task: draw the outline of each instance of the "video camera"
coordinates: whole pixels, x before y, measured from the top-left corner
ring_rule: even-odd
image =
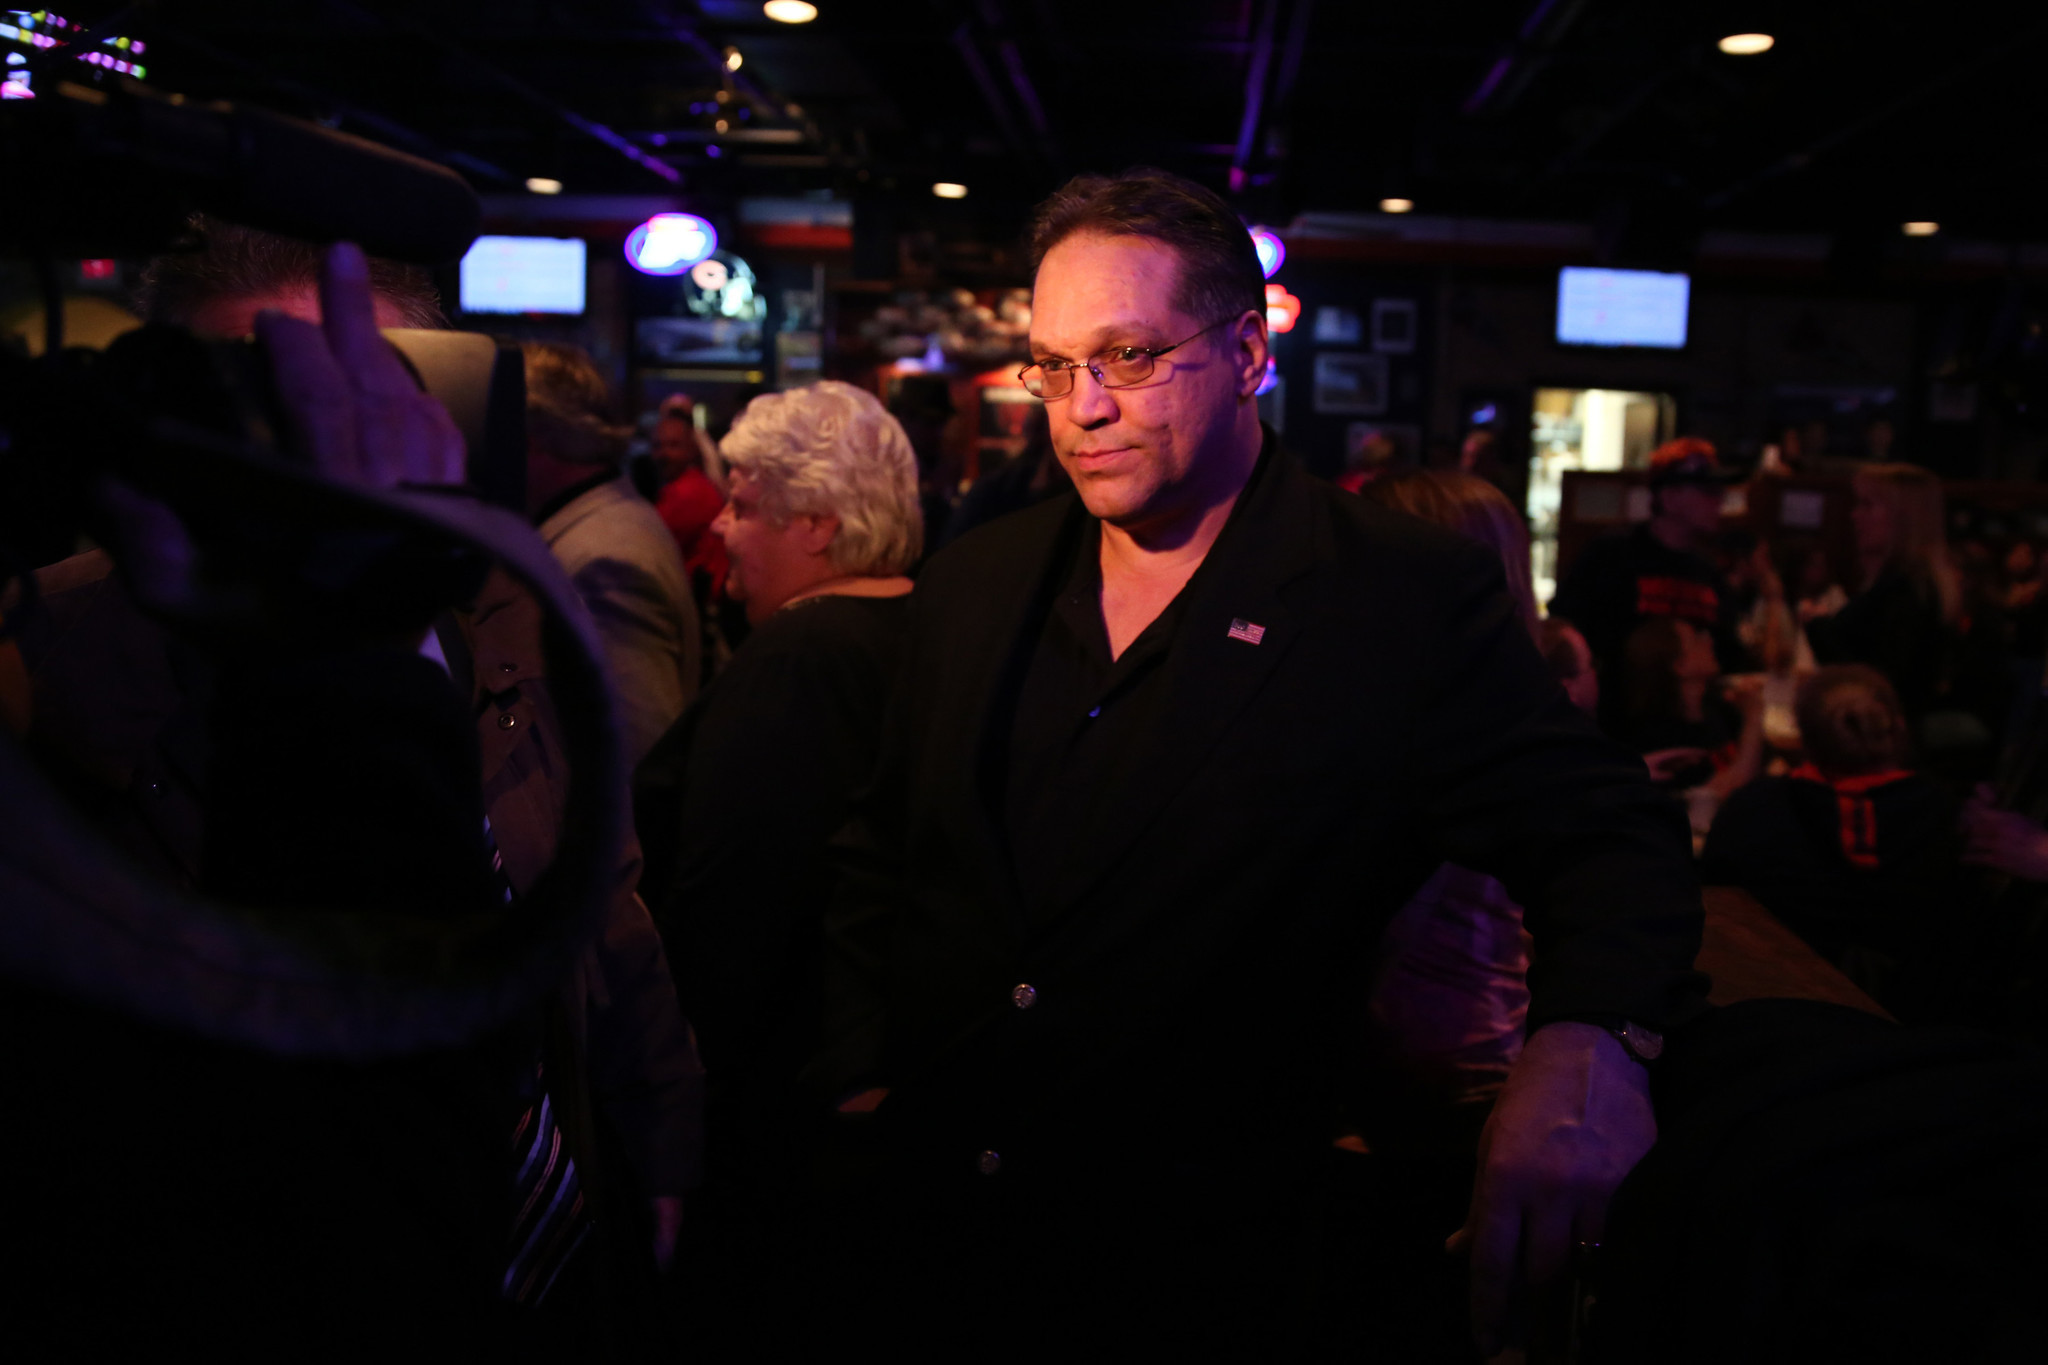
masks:
[[[34,262],[41,277],[47,327],[41,356],[0,351],[0,638],[36,613],[31,572],[82,532],[105,546],[125,573],[134,569],[102,490],[110,477],[166,508],[182,522],[207,569],[235,580],[237,590],[215,595],[212,617],[153,608],[172,628],[262,644],[311,602],[330,617],[383,612],[421,622],[471,593],[493,562],[526,584],[545,610],[544,646],[574,780],[554,865],[512,919],[402,931],[400,948],[374,906],[312,924],[303,913],[209,906],[128,868],[54,790],[4,725],[0,735],[0,896],[11,922],[0,938],[0,974],[169,1022],[207,1014],[192,1003],[252,989],[207,953],[166,953],[113,988],[92,964],[133,958],[140,924],[170,943],[254,933],[262,961],[281,965],[275,1017],[295,1021],[258,1047],[364,1058],[441,1045],[495,1025],[560,979],[567,946],[588,935],[607,901],[623,819],[623,779],[594,632],[568,581],[524,518],[524,383],[520,353],[474,333],[387,331],[421,385],[447,406],[467,441],[472,498],[440,491],[344,487],[292,458],[266,360],[256,342],[205,342],[178,328],[145,325],[98,352],[65,347],[57,262],[191,250],[196,213],[312,242],[354,241],[369,254],[423,265],[458,259],[476,235],[481,208],[471,187],[448,168],[278,113],[157,93],[127,81],[104,87],[47,81],[32,99],[0,103],[0,181],[9,187],[0,254]]]
[[[192,101],[125,82],[109,90],[61,82],[37,100],[0,103],[0,169],[13,201],[0,229],[0,254],[33,261],[43,279],[45,342],[40,358],[0,354],[0,430],[10,437],[0,457],[0,573],[21,573],[40,562],[30,551],[94,529],[87,489],[101,473],[141,479],[158,495],[165,469],[184,471],[166,449],[190,444],[196,432],[237,444],[249,458],[283,457],[267,366],[250,343],[200,342],[178,328],[148,327],[119,338],[104,354],[66,350],[55,262],[97,257],[132,258],[195,249],[194,212],[308,241],[353,240],[370,254],[422,265],[456,260],[475,236],[481,209],[467,182],[446,168],[343,133],[261,110]],[[523,371],[517,352],[478,334],[395,329],[386,333],[425,388],[447,406],[469,445],[470,483],[486,501],[520,510],[524,486]]]

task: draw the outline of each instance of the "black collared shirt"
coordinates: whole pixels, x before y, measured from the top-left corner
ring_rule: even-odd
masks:
[[[1063,585],[1044,608],[1035,646],[1022,664],[1009,736],[1002,816],[1017,882],[1028,914],[1039,915],[1056,909],[1053,893],[1076,826],[1101,817],[1148,775],[1136,767],[1142,739],[1163,722],[1166,710],[1165,668],[1196,586],[1211,569],[1237,518],[1235,509],[1200,566],[1166,608],[1113,660],[1101,602],[1100,521],[1087,517]]]

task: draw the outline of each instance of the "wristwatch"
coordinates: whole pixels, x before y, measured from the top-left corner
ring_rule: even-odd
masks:
[[[1620,1015],[1604,1014],[1566,1016],[1550,1022],[1578,1022],[1590,1024],[1603,1029],[1616,1039],[1637,1062],[1647,1065],[1660,1057],[1666,1043],[1663,1034]]]

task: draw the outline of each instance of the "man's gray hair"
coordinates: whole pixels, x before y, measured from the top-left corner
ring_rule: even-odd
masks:
[[[828,552],[834,568],[847,575],[884,576],[903,573],[917,560],[923,537],[916,459],[903,428],[874,395],[846,382],[826,380],[802,388],[756,397],[735,421],[720,446],[726,465],[758,483],[764,512],[780,523],[800,515],[834,515],[841,523]]]

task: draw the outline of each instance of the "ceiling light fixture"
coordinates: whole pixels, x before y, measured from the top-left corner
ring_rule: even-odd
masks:
[[[560,180],[546,177],[531,177],[526,180],[525,185],[529,192],[541,195],[556,195],[561,193],[564,187]]]
[[[948,182],[937,182],[932,185],[932,193],[937,197],[948,199],[964,199],[968,193],[968,187],[963,184]]]
[[[728,71],[738,71],[742,65],[743,61],[741,53],[735,48],[727,48],[724,54],[724,65]]]
[[[1414,201],[1405,198],[1391,197],[1380,200],[1380,208],[1383,212],[1391,214],[1404,214],[1412,211],[1414,207]]]
[[[1938,233],[1940,229],[1939,223],[1931,221],[1912,221],[1902,224],[1902,230],[1905,235],[1913,237],[1925,237],[1932,236]]]
[[[1720,39],[1717,45],[1722,54],[1738,56],[1757,55],[1771,50],[1776,42],[1772,35],[1761,33],[1740,33],[1726,36]]]
[[[768,19],[785,24],[802,24],[814,20],[818,13],[817,7],[806,0],[766,0],[763,6],[763,13]]]

